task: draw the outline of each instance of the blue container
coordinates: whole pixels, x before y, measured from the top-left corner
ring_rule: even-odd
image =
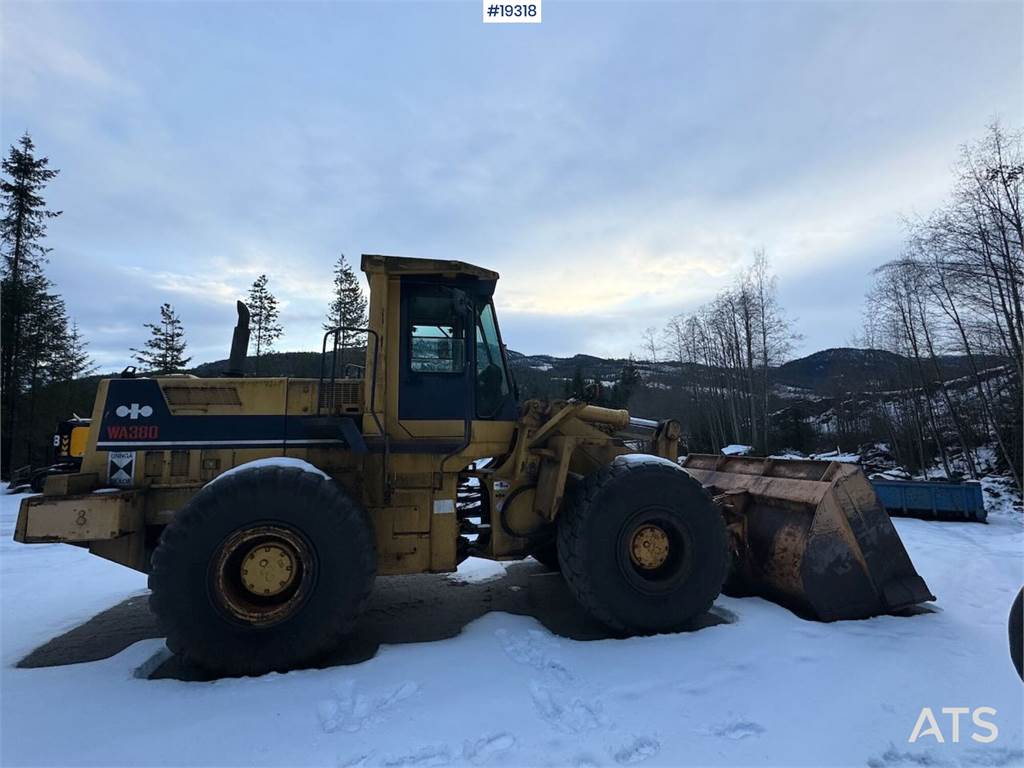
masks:
[[[872,479],[871,482],[880,501],[890,515],[965,521],[986,522],[987,515],[980,483],[976,481],[955,482],[941,481],[920,481]]]

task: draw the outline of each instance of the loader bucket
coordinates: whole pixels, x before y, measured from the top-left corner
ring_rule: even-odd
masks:
[[[730,530],[734,561],[725,589],[728,595],[762,595],[810,618],[825,621],[863,618],[893,612],[935,598],[915,569],[893,525],[865,475],[857,465],[823,461],[762,459],[711,455],[689,455],[682,466],[713,493]]]

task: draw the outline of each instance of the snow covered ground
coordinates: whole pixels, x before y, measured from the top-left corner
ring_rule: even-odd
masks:
[[[646,638],[578,642],[553,635],[530,617],[491,613],[469,625],[458,637],[437,642],[383,647],[373,659],[357,665],[203,683],[144,679],[167,654],[161,640],[145,640],[104,661],[41,669],[18,669],[13,665],[34,647],[145,588],[145,577],[65,545],[21,546],[11,541],[19,496],[0,497],[0,764],[5,765],[166,765],[485,766],[746,765],[991,766],[1024,764],[1024,689],[1007,656],[1006,615],[1016,590],[1024,583],[1024,523],[1007,508],[990,510],[990,525],[894,521],[919,571],[939,598],[935,613],[827,625],[807,622],[761,599],[718,599],[716,611],[735,620],[695,632]],[[978,744],[969,716],[961,724],[959,743],[953,743],[949,718],[941,707],[994,707],[998,739]],[[946,738],[941,745],[931,736],[907,743],[922,707],[932,707]],[[499,569],[468,561],[465,579],[500,577]]]

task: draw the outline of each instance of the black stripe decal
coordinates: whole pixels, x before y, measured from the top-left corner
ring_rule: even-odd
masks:
[[[366,445],[354,419],[346,416],[224,415],[174,415],[169,411],[158,382],[152,379],[114,379],[109,382],[107,396],[97,438],[97,448],[103,450],[120,450],[224,448],[243,448],[330,445],[343,447],[355,453],[366,453]]]

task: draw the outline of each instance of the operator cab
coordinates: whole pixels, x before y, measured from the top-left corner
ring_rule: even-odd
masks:
[[[495,282],[475,279],[435,277],[403,277],[401,288],[400,366],[398,407],[400,419],[451,420],[515,420],[517,410],[492,299]]]
[[[493,302],[498,273],[462,262],[365,255],[361,264],[371,284],[371,327],[376,317],[385,320],[378,330],[392,346],[386,355],[388,402],[397,421],[395,435],[400,439],[462,442],[468,422],[514,422],[518,415],[517,391],[511,378]],[[397,332],[388,332],[384,326],[390,326]]]

